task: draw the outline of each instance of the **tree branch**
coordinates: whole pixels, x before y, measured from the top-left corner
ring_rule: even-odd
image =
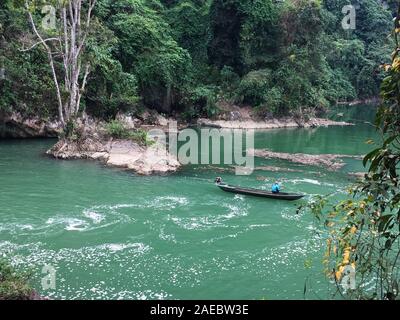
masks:
[[[43,39],[43,40],[36,43],[29,48],[27,49],[19,49],[19,51],[24,52],[30,51],[31,50],[37,46],[41,44],[43,44],[43,42],[53,41],[57,41],[60,39],[56,38],[46,38],[48,39]]]
[[[79,55],[86,41],[87,36],[89,32],[91,17],[91,15],[97,0],[90,0],[89,5],[88,12],[87,16],[85,29],[84,34],[78,49],[77,54],[78,55]]]

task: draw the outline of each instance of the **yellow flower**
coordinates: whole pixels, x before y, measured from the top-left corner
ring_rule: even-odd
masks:
[[[399,71],[400,69],[400,58],[398,57],[396,57],[393,62],[392,65],[393,68],[397,71]]]
[[[344,270],[344,266],[340,266],[339,268],[335,273],[336,280],[340,280],[342,276]]]
[[[343,261],[342,263],[343,265],[347,265],[349,264],[350,252],[350,247],[347,247],[344,251],[343,257]]]
[[[350,230],[351,235],[352,234],[355,234],[357,231],[357,227],[353,226]]]

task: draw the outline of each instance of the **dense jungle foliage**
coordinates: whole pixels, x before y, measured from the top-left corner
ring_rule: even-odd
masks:
[[[400,280],[400,191],[399,174],[400,152],[400,48],[400,2],[393,25],[394,49],[391,56],[391,63],[384,65],[385,75],[381,88],[381,94],[382,102],[378,110],[374,124],[381,139],[367,141],[373,148],[364,158],[363,163],[369,172],[358,183],[349,188],[349,194],[347,199],[337,203],[328,196],[317,196],[317,201],[311,203],[309,207],[319,221],[323,222],[329,233],[324,260],[326,274],[336,283],[337,295],[346,299],[369,300],[398,300],[400,296],[399,284]]]
[[[266,117],[322,112],[337,102],[378,96],[383,74],[380,64],[388,62],[393,44],[388,36],[392,28],[393,5],[379,0],[200,0],[98,0],[95,7],[90,36],[86,43],[85,59],[91,62],[92,69],[84,97],[80,103],[90,114],[111,120],[119,111],[138,113],[145,107],[169,114],[179,114],[188,119],[200,116],[214,116],[218,111],[219,102],[251,106],[259,115]],[[28,51],[21,51],[33,38],[26,11],[19,0],[1,0],[0,8],[0,111],[17,111],[27,116],[38,115],[44,118],[56,116],[57,103],[46,53],[40,45]],[[343,30],[342,21],[346,14],[341,11],[348,3],[356,6],[356,29]],[[41,7],[47,1],[37,1],[36,16],[41,17]]]

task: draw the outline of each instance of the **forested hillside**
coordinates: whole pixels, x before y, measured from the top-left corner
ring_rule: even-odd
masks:
[[[353,1],[357,5],[356,30],[343,30],[341,23],[343,18],[342,7],[352,1],[343,0],[181,0],[97,0],[90,35],[87,41],[84,60],[90,61],[91,71],[80,107],[93,115],[107,119],[113,118],[118,111],[138,113],[145,107],[169,114],[178,114],[188,120],[195,117],[216,115],[220,102],[251,106],[259,116],[267,117],[323,111],[339,101],[347,101],[378,96],[383,73],[380,67],[390,55],[392,45],[388,36],[392,26],[391,5],[378,0],[365,0]],[[22,1],[2,0],[0,4],[0,67],[3,71],[0,80],[0,111],[17,111],[28,117],[33,114],[51,118],[57,115],[56,96],[46,53],[40,45],[28,51],[21,50],[30,47],[34,37]],[[39,1],[34,13],[35,17],[41,17],[41,6],[47,1]]]

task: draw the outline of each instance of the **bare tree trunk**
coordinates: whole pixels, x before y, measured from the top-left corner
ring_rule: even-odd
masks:
[[[32,15],[29,10],[28,5],[26,1],[26,6],[28,10],[29,16],[30,21],[35,34],[39,39],[41,44],[44,46],[48,54],[49,64],[51,68],[54,82],[56,88],[56,92],[58,103],[58,108],[59,118],[62,124],[65,125],[65,122],[63,112],[63,106],[59,84],[57,77],[57,74],[55,69],[53,55],[50,47],[49,47],[46,42],[50,40],[48,39],[43,39],[43,38],[38,31],[34,22]],[[33,45],[29,50],[36,46],[37,45]]]
[[[46,38],[41,35],[37,28],[28,6],[28,0],[26,0],[26,6],[28,10],[29,19],[33,30],[39,42],[31,47],[28,51],[38,44],[42,44],[48,53],[49,65],[52,71],[58,103],[58,111],[60,120],[64,126],[69,121],[79,115],[81,98],[86,86],[90,72],[90,65],[88,62],[84,63],[84,71],[82,71],[83,55],[92,17],[92,12],[97,0],[87,0],[87,10],[86,14],[82,15],[82,8],[83,0],[68,0],[60,2],[59,15],[60,25],[56,27],[57,31],[58,37],[54,38]],[[60,56],[62,57],[62,70],[57,70],[55,64],[55,59]],[[63,100],[59,80],[63,78],[63,87],[67,96]],[[82,19],[83,15],[85,20],[82,25]]]

